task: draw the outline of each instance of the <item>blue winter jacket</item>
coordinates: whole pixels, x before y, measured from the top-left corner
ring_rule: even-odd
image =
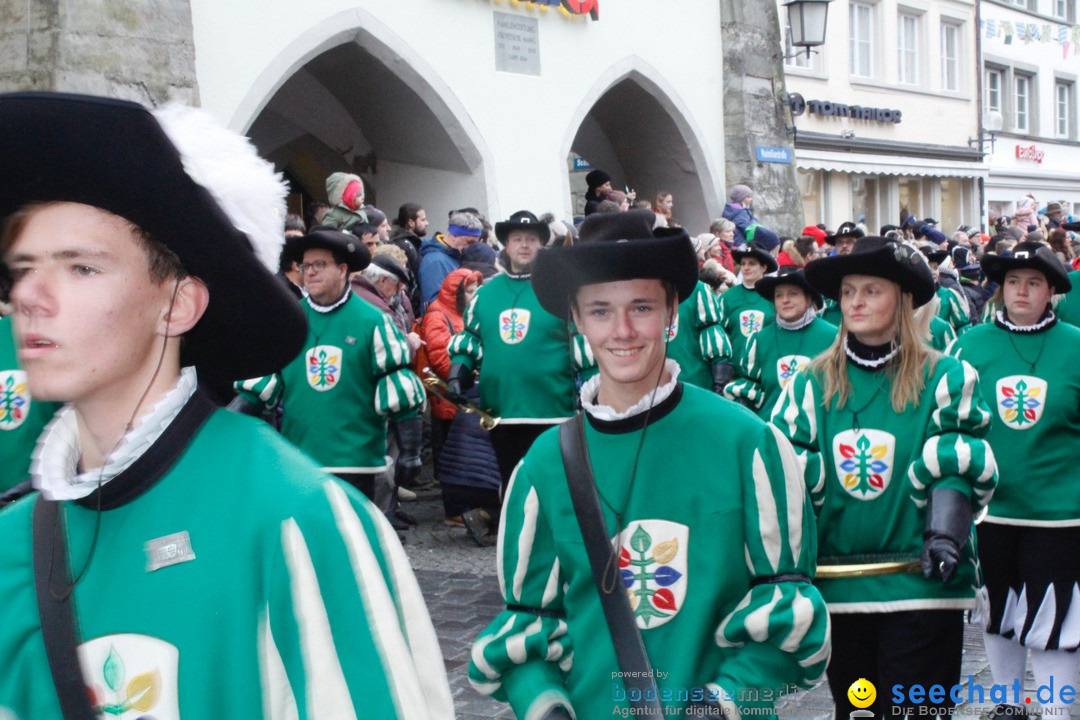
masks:
[[[723,210],[722,217],[731,221],[736,225],[735,238],[735,245],[740,246],[745,245],[748,241],[746,235],[746,229],[752,225],[758,222],[750,209],[740,204],[728,203]]]
[[[450,273],[461,266],[461,252],[444,244],[437,236],[423,240],[420,249],[421,259],[418,272],[419,276],[421,308],[421,314],[426,311],[427,306],[436,298],[443,282]]]

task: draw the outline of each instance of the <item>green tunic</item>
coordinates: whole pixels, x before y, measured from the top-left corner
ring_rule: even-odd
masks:
[[[824,305],[824,309],[821,314],[821,318],[838,328],[840,327],[842,320],[842,311],[839,303],[828,298],[825,298]]]
[[[838,328],[816,317],[811,323],[797,330],[784,329],[774,322],[752,337],[738,370],[738,377],[726,386],[724,393],[728,398],[748,401],[763,420],[768,421],[777,400],[786,385],[821,352],[830,346],[836,339]]]
[[[102,513],[92,559],[74,592],[84,678],[104,718],[169,720],[184,718],[402,718],[453,717],[452,703],[437,639],[406,557],[382,514],[350,487],[325,474],[263,423],[218,409],[200,428],[171,468],[141,495]],[[4,608],[0,645],[5,671],[0,676],[0,706],[25,719],[50,720],[61,716],[46,657],[35,596],[31,546],[31,514],[36,494],[0,513],[0,593]],[[95,537],[96,509],[65,501],[62,510],[73,568],[82,568]],[[181,549],[186,539],[192,554],[159,552],[174,561],[151,570],[149,547]]]
[[[971,324],[971,318],[966,296],[961,291],[938,285],[937,294],[940,300],[940,304],[937,316],[948,323],[958,333]]]
[[[1048,527],[1080,524],[1080,486],[1070,471],[1076,461],[1076,440],[1080,435],[1080,330],[1066,323],[1056,322],[1042,332],[1028,333],[1010,332],[998,324],[979,325],[957,340],[950,352],[971,364],[978,371],[983,399],[993,410],[993,421],[987,439],[993,448],[1002,478],[989,505],[987,522]]]
[[[816,554],[812,512],[792,448],[780,434],[741,407],[700,388],[678,383],[674,392],[654,406],[635,472],[631,468],[641,437],[642,414],[616,421],[587,420],[586,439],[609,535],[619,544],[621,575],[657,679],[663,705],[676,713],[684,707],[689,689],[715,683],[738,704],[753,702],[746,690],[810,683],[823,674],[829,655],[826,612],[813,585],[786,574],[812,576]],[[567,487],[556,428],[538,438],[515,472],[506,495],[499,541],[499,578],[507,605],[474,643],[468,677],[478,690],[510,703],[519,718],[541,717],[552,704],[570,705],[578,718],[605,718],[628,709],[610,638]],[[738,448],[739,463],[716,464],[716,447]],[[610,504],[621,509],[621,532]]]
[[[775,311],[774,304],[755,291],[740,284],[731,288],[721,296],[719,306],[720,322],[731,341],[733,360],[738,364],[744,355],[750,337],[774,321]]]
[[[712,389],[711,365],[717,362],[730,362],[732,353],[730,342],[719,323],[718,307],[710,288],[699,280],[693,294],[679,304],[677,315],[668,333],[667,356],[677,362],[681,369],[680,380],[707,389]]]
[[[541,307],[527,275],[515,276],[500,274],[491,279],[477,291],[464,313],[464,330],[452,338],[449,348],[452,361],[480,371],[480,405],[502,418],[502,424],[548,424],[560,422],[573,415],[576,407],[575,358],[578,348],[572,348],[570,327],[566,319],[556,318]]]
[[[947,322],[935,316],[931,318],[930,327],[931,338],[929,344],[936,350],[943,353],[950,343],[956,339],[956,334],[951,325]]]
[[[991,422],[990,409],[981,398],[978,375],[970,365],[941,355],[926,371],[926,383],[917,405],[910,405],[900,414],[892,410],[887,370],[871,371],[848,362],[846,366],[853,390],[844,409],[838,409],[834,398],[826,408],[821,381],[813,368],[798,374],[786,388],[774,410],[772,421],[796,446],[818,515],[819,559],[829,558],[829,564],[860,563],[859,556],[881,555],[896,559],[919,559],[923,543],[926,499],[932,487],[957,489],[970,497],[977,511],[989,501],[998,477],[992,451],[984,438]],[[970,541],[954,578],[948,584],[926,579],[920,573],[822,580],[816,582],[833,613],[889,612],[922,609],[952,609],[972,607],[977,576],[975,558]]]
[[[27,374],[18,367],[15,342],[10,318],[0,318],[0,493],[28,478],[30,460],[36,441],[42,430],[59,407],[57,403],[39,401],[32,397],[28,387]]]
[[[1064,294],[1056,307],[1055,312],[1060,320],[1064,321],[1080,328],[1080,271],[1074,271],[1069,273],[1069,278],[1072,284],[1072,289],[1069,293]]]
[[[411,352],[406,339],[389,315],[350,292],[345,303],[326,313],[317,311],[307,299],[300,301],[308,320],[308,334],[304,350],[278,374],[242,382],[237,388],[254,403],[283,403],[282,434],[328,471],[335,473],[377,472],[386,468],[387,416],[402,420],[415,414],[424,405],[425,393],[422,383],[410,368]]]

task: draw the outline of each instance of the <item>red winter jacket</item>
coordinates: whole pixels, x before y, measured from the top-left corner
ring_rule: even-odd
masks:
[[[478,284],[483,280],[481,272],[464,269],[457,269],[448,274],[440,288],[438,295],[429,305],[421,323],[420,337],[425,343],[430,368],[445,381],[448,377],[451,364],[448,352],[448,346],[453,335],[463,330],[464,326],[463,316],[457,309],[457,296],[459,287],[474,282]],[[456,409],[454,405],[436,396],[428,394],[432,404],[432,415],[441,420],[453,419]]]

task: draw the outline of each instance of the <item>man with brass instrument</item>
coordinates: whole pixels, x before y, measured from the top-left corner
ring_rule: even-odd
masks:
[[[507,272],[496,276],[478,290],[465,311],[465,329],[454,337],[450,344],[451,366],[448,383],[452,392],[459,394],[472,385],[474,370],[479,370],[480,405],[502,419],[490,436],[497,456],[504,491],[515,467],[536,438],[546,429],[571,417],[575,411],[576,393],[569,324],[566,319],[553,316],[540,305],[530,282],[533,264],[550,236],[549,227],[528,210],[515,212],[507,221],[496,223],[495,234],[505,247],[500,259]]]

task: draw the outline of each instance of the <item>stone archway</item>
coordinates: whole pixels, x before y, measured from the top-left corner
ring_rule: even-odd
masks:
[[[410,50],[406,42],[358,9],[329,18],[301,34],[252,87],[231,124],[249,135],[262,154],[283,171],[294,187],[315,200],[325,200],[325,178],[334,171],[354,172],[364,178],[369,198],[392,217],[403,202],[419,202],[426,208],[434,229],[444,227],[447,211],[467,204],[496,215],[492,161],[479,133],[452,92],[438,78],[438,73]]]
[[[711,219],[719,216],[722,206],[717,190],[720,185],[715,166],[707,154],[700,130],[673,90],[652,68],[638,58],[628,58],[607,71],[582,102],[572,124],[566,147],[569,168],[567,191],[574,196],[574,212],[581,211],[580,195],[585,191],[584,170],[574,170],[574,157],[584,158],[592,167],[603,169],[613,177],[613,186],[618,189],[628,186],[637,191],[638,198],[652,200],[659,190],[672,191],[676,202],[674,217],[692,234],[706,231]]]

